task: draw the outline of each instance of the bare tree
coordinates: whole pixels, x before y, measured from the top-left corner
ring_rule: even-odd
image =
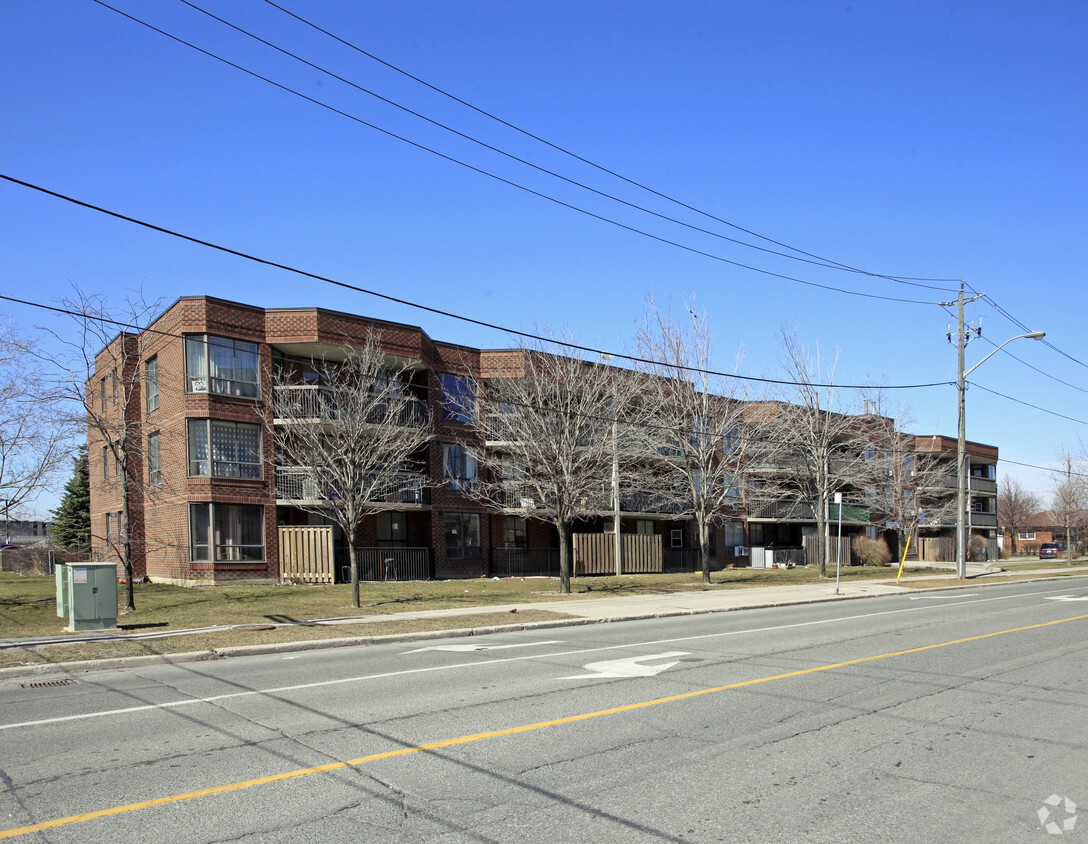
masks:
[[[1059,448],[1058,459],[1062,467],[1054,473],[1051,485],[1051,511],[1064,528],[1067,560],[1072,565],[1073,547],[1073,530],[1083,525],[1086,505],[1088,505],[1088,484],[1085,477],[1085,467],[1076,457],[1072,449],[1064,445]]]
[[[347,541],[351,572],[352,606],[359,607],[359,565],[356,549],[357,534],[364,517],[394,508],[406,491],[406,485],[419,490],[424,480],[422,452],[432,435],[426,403],[409,395],[410,363],[382,351],[380,334],[370,334],[361,347],[343,347],[343,360],[311,360],[305,369],[284,366],[277,374],[273,408],[275,424],[269,419],[267,428],[273,432],[278,467],[290,467],[283,480],[297,486],[296,492],[284,492],[285,497],[296,499],[300,508],[330,518],[340,527]]]
[[[136,539],[131,528],[135,514],[142,511],[141,491],[153,494],[145,472],[145,461],[150,457],[143,434],[143,408],[149,384],[158,385],[158,376],[143,365],[147,344],[156,334],[143,330],[160,311],[159,302],[148,303],[139,295],[127,298],[123,307],[111,307],[104,295],[78,292],[71,298],[63,299],[61,305],[75,317],[75,333],[52,332],[67,348],[70,354],[54,361],[59,370],[58,395],[77,409],[73,417],[87,427],[90,464],[103,480],[100,488],[111,510],[106,514],[104,525],[92,526],[92,544],[97,554],[114,556],[121,564],[126,582],[124,613],[134,611],[134,561],[146,555],[147,543],[143,530]]]
[[[648,362],[641,366],[648,375],[642,400],[650,413],[644,439],[656,446],[646,450],[646,462],[656,469],[648,475],[657,480],[655,495],[679,516],[693,519],[697,532],[703,583],[710,584],[710,534],[718,522],[742,509],[741,488],[744,451],[740,446],[746,404],[736,396],[735,381],[713,374],[713,336],[708,318],[689,307],[690,320],[676,321],[649,299],[646,317],[637,339],[639,357]]]
[[[56,481],[58,472],[67,465],[71,444],[75,431],[70,415],[64,412],[42,370],[41,361],[33,341],[19,333],[11,323],[0,325],[0,504],[6,522],[33,501]]]
[[[908,538],[917,536],[918,528],[925,523],[940,524],[954,517],[956,505],[955,490],[949,487],[947,481],[948,468],[943,456],[929,447],[929,438],[916,436],[907,432],[913,421],[910,407],[901,404],[892,411],[886,411],[884,395],[877,389],[870,392],[865,404],[873,411],[867,418],[867,447],[876,457],[876,472],[867,472],[865,496],[873,514],[881,519],[887,529],[895,531],[899,554],[905,553]]]
[[[1018,534],[1026,529],[1031,523],[1032,519],[1042,508],[1042,502],[1039,496],[1025,487],[1014,477],[1006,476],[999,486],[997,503],[999,524],[1003,533],[1012,536],[1012,553],[1016,554],[1018,550]]]
[[[766,462],[771,468],[760,480],[760,496],[777,502],[779,518],[811,517],[816,524],[819,572],[826,577],[831,551],[827,536],[832,501],[835,493],[842,493],[842,506],[865,507],[871,505],[866,492],[873,487],[880,468],[872,437],[873,420],[858,413],[859,409],[842,401],[834,382],[837,357],[829,361],[822,356],[819,347],[811,354],[796,336],[782,331],[782,364],[790,384],[781,391],[782,401],[764,405],[748,425],[768,447],[777,444]]]
[[[572,526],[577,519],[609,512],[609,484],[618,447],[614,424],[636,427],[631,416],[636,379],[629,370],[589,362],[566,351],[558,355],[549,344],[519,350],[515,363],[483,385],[478,421],[489,447],[477,456],[485,473],[470,494],[502,512],[544,519],[555,525],[560,541],[560,592],[570,593]]]

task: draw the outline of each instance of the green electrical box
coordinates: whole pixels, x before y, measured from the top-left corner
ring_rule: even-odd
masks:
[[[68,631],[117,629],[117,576],[115,564],[106,562],[76,562],[57,567],[58,603],[58,615],[69,618]]]

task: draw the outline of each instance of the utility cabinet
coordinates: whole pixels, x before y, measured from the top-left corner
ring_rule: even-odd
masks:
[[[57,586],[58,616],[69,618],[68,631],[117,629],[117,577],[115,564],[107,562],[76,562],[57,567]]]

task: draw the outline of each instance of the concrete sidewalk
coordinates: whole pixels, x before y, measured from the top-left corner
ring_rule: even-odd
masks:
[[[912,592],[910,581],[946,581],[949,589],[974,587],[982,583],[998,582],[1021,573],[1004,568],[994,569],[984,564],[969,564],[967,581],[960,581],[954,573],[904,576],[902,585],[896,585],[894,577],[886,580],[841,583],[837,592],[834,579],[817,583],[606,597],[597,597],[590,593],[557,601],[494,605],[312,620],[302,624],[329,626],[354,626],[356,635],[350,638],[308,640],[270,644],[226,647],[192,653],[107,659],[83,663],[42,664],[0,669],[0,680],[34,674],[78,671],[151,662],[172,662],[219,657],[363,645],[369,642],[444,638],[496,632],[514,626],[525,629],[543,629],[574,625],[677,616],[884,596]],[[466,617],[509,613],[510,621],[504,624],[489,623],[435,631],[409,632],[359,639],[359,628],[383,622],[446,617]],[[149,639],[231,630],[229,626],[193,630],[137,633],[89,632],[85,634],[0,640],[0,646]],[[570,616],[546,621],[520,623],[516,613],[539,610]],[[1069,575],[1067,567],[1028,572],[1035,580],[1058,574]]]

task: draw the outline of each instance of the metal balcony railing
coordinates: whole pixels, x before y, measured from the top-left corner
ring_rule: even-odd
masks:
[[[333,423],[344,418],[346,414],[357,412],[359,408],[345,407],[337,399],[335,391],[319,385],[302,385],[298,386],[281,386],[274,389],[273,402],[275,421],[285,424],[293,420],[321,420]],[[416,398],[408,397],[391,415],[388,403],[376,402],[365,409],[366,418],[362,420],[368,424],[390,424],[401,427],[412,427],[428,424],[429,413],[426,403]]]
[[[331,478],[306,467],[276,467],[276,496],[278,500],[311,502],[334,501],[340,497]],[[429,504],[429,490],[426,484],[426,476],[422,473],[402,472],[397,474],[386,483],[375,487],[373,499],[385,503],[408,504]]]

